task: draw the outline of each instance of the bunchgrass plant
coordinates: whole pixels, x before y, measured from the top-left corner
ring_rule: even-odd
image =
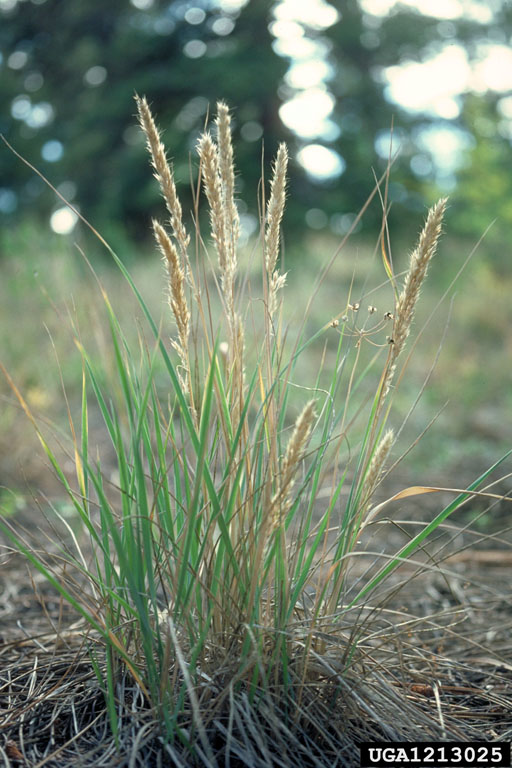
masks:
[[[103,291],[120,396],[114,397],[101,370],[74,331],[84,367],[81,424],[71,425],[77,481],[68,478],[13,380],[11,387],[32,423],[87,535],[75,537],[52,558],[39,555],[4,526],[19,547],[87,623],[91,659],[106,698],[113,733],[118,732],[119,684],[127,675],[152,712],[168,744],[178,740],[205,764],[216,764],[206,727],[213,717],[221,721],[238,690],[257,708],[279,699],[292,724],[299,716],[306,689],[335,673],[343,675],[357,655],[361,611],[397,568],[422,547],[425,538],[482,486],[491,469],[460,494],[400,550],[353,583],[350,570],[361,536],[383,507],[375,495],[395,447],[395,434],[389,424],[395,386],[404,373],[403,360],[421,287],[438,246],[446,204],[443,198],[430,211],[404,278],[394,274],[384,246],[383,267],[394,305],[385,313],[357,305],[349,295],[343,313],[307,338],[304,322],[293,340],[282,323],[286,276],[280,268],[281,226],[285,207],[288,156],[285,145],[279,146],[268,187],[262,184],[261,285],[250,289],[240,269],[240,220],[235,199],[236,181],[228,107],[219,103],[213,134],[205,132],[198,141],[199,181],[192,233],[186,226],[170,165],[146,99],[137,98],[139,118],[167,211],[166,221],[153,221],[154,238],[164,261],[172,335],[162,331],[119,258],[111,254],[131,288],[149,329],[135,349],[127,341],[108,297]],[[298,360],[329,333],[335,364],[298,383],[295,376]],[[90,448],[89,409],[100,412],[111,446],[108,459]],[[372,355],[364,357],[364,335],[353,332],[364,311],[372,328]],[[209,209],[210,234],[204,238],[199,225],[204,197]],[[393,500],[432,490],[417,486],[394,495]]]

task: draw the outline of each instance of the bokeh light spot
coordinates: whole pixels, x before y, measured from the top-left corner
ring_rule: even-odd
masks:
[[[233,30],[235,26],[235,22],[229,17],[224,16],[216,19],[215,20],[212,25],[212,31],[217,35],[222,36],[226,36],[230,34]]]
[[[54,118],[54,110],[51,104],[47,102],[39,102],[32,107],[29,113],[25,118],[25,122],[29,127],[37,129],[49,124]]]
[[[25,77],[24,84],[25,89],[29,92],[35,92],[41,88],[44,83],[44,79],[41,73],[36,71],[37,72],[31,72]]]
[[[14,70],[18,70],[23,68],[26,64],[28,60],[28,54],[24,51],[19,50],[15,51],[8,57],[7,62],[8,67]]]
[[[0,213],[7,214],[13,213],[17,207],[17,196],[13,190],[6,188],[0,188]]]
[[[154,0],[130,0],[131,4],[136,8],[140,10],[147,10],[153,6]]]
[[[218,6],[224,10],[236,12],[242,9],[250,0],[216,0]]]
[[[252,142],[257,141],[263,136],[263,129],[262,125],[258,122],[254,121],[248,121],[241,126],[240,132],[241,136],[244,141]]]
[[[433,171],[433,163],[427,155],[421,154],[416,154],[411,158],[410,163],[411,170],[418,176],[423,177],[429,176]]]
[[[14,119],[20,120],[24,120],[30,114],[31,108],[31,102],[29,98],[24,95],[16,96],[13,100],[11,104],[11,114]]]
[[[476,65],[474,69],[474,76],[472,80],[473,89],[484,92],[490,89],[499,92],[503,92],[512,90],[512,50],[505,45],[484,45],[480,46],[480,60]]]
[[[342,235],[346,235],[351,230],[358,216],[354,213],[334,213],[330,219],[330,225],[331,229],[335,234]],[[360,230],[362,225],[361,220],[359,220],[352,231],[357,232]]]
[[[378,16],[386,16],[399,4],[416,10],[423,15],[446,19],[455,19],[464,16],[469,19],[482,23],[488,23],[492,17],[492,9],[491,4],[483,3],[478,0],[360,0],[360,4],[365,12]]]
[[[240,235],[241,245],[245,245],[253,234],[257,231],[259,222],[257,217],[249,213],[240,213]]]
[[[41,150],[41,154],[43,158],[46,162],[57,162],[62,158],[64,149],[62,143],[56,140],[52,140],[45,142]]]
[[[318,30],[327,28],[334,24],[339,18],[339,13],[333,6],[321,0],[281,0],[274,10],[275,17],[280,20],[295,20],[312,28]]]
[[[328,222],[328,218],[326,213],[322,210],[317,208],[312,208],[307,211],[305,215],[305,221],[307,226],[312,229],[319,230],[323,229],[327,226]]]
[[[399,66],[388,67],[385,71],[385,77],[389,84],[386,89],[387,98],[411,111],[432,113],[446,119],[456,118],[460,113],[459,94],[466,89],[470,73],[470,68],[466,51],[461,46],[449,45],[441,53],[425,62],[406,62]]]
[[[50,225],[52,230],[56,233],[65,235],[71,233],[75,226],[78,220],[77,214],[73,211],[66,207],[62,207],[53,212],[50,218]]]
[[[193,25],[197,25],[202,23],[205,19],[206,15],[205,11],[201,8],[197,7],[190,7],[185,13],[184,17],[186,22]]]
[[[297,156],[300,163],[309,175],[320,180],[327,180],[327,179],[340,176],[344,171],[346,167],[345,161],[338,153],[331,149],[319,144],[309,144],[299,151]]]
[[[106,79],[107,75],[107,71],[105,67],[99,65],[95,65],[87,70],[84,76],[84,83],[91,87],[96,87],[102,84]]]
[[[291,87],[305,89],[321,86],[324,81],[332,74],[332,69],[328,62],[321,59],[314,58],[310,59],[299,60],[291,64],[289,69],[285,76],[285,80]]]
[[[326,120],[333,110],[335,100],[332,94],[321,88],[312,88],[301,92],[281,106],[279,113],[283,123],[304,138],[314,138],[322,135]]]
[[[499,101],[498,106],[499,111],[504,117],[512,120],[512,96],[506,96]]]
[[[67,201],[72,201],[75,197],[77,192],[77,188],[76,184],[72,181],[65,181],[58,185],[57,190]]]
[[[421,129],[417,134],[417,144],[435,157],[439,172],[442,175],[450,174],[459,167],[464,157],[464,153],[474,145],[474,138],[466,131],[452,126],[440,124],[434,124],[426,128]]]
[[[186,43],[183,49],[184,54],[188,57],[192,59],[196,59],[202,57],[206,53],[207,47],[203,40],[194,39]]]
[[[16,7],[18,0],[0,0],[0,10],[7,12],[11,11],[12,10]]]

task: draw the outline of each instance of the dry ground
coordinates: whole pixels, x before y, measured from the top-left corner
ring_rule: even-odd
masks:
[[[305,695],[299,724],[289,719],[277,694],[271,694],[257,713],[242,691],[222,700],[221,681],[217,681],[219,699],[224,701],[205,725],[218,766],[306,766],[350,768],[359,765],[358,741],[464,740],[473,741],[512,740],[512,595],[510,573],[512,562],[512,537],[507,528],[508,508],[495,507],[491,521],[482,526],[474,521],[474,512],[459,515],[418,558],[428,568],[414,579],[409,578],[421,568],[411,564],[404,565],[390,583],[385,603],[378,597],[361,614],[359,647],[350,670],[340,673],[339,654],[332,648],[318,663],[317,676]],[[165,745],[139,690],[126,678],[120,679],[118,689],[121,724],[118,750],[109,729],[103,696],[99,689],[85,647],[85,628],[38,575],[31,577],[22,557],[2,548],[0,582],[0,765],[63,768],[70,766],[183,766],[210,765],[193,759],[181,745]],[[398,546],[419,521],[432,514],[426,505],[397,510],[392,522],[381,521],[365,544],[369,551],[380,552]],[[357,560],[351,577],[360,578],[374,554]],[[30,513],[25,510],[19,523],[30,523]],[[348,637],[353,627],[347,626],[344,637]]]

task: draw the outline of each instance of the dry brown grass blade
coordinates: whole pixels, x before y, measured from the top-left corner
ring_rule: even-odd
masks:
[[[474,490],[456,488],[425,486],[411,486],[400,491],[371,509],[369,514],[364,523],[366,525],[387,506],[393,502],[410,497],[434,493],[442,493],[465,494],[472,497],[484,498],[501,501],[512,502],[512,497],[486,492],[481,492]]]

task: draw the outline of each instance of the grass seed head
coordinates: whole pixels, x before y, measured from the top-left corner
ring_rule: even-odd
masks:
[[[361,493],[362,505],[366,508],[378,485],[383,473],[387,459],[394,441],[394,433],[392,429],[388,429],[377,445],[373,456],[371,460]]]
[[[417,246],[411,256],[409,269],[405,279],[403,288],[398,300],[395,315],[395,325],[393,333],[394,347],[394,354],[395,360],[402,350],[410,331],[416,303],[431,260],[435,253],[442,228],[443,217],[447,202],[447,198],[442,198],[430,209]]]
[[[236,263],[236,247],[239,236],[240,221],[238,211],[234,200],[235,182],[234,160],[231,136],[231,121],[229,109],[224,102],[218,102],[217,107],[217,116],[216,121],[219,162],[219,171],[221,182],[221,189],[225,220],[225,228],[227,236],[231,260]]]
[[[283,142],[279,147],[274,165],[270,196],[267,206],[265,237],[265,265],[269,287],[269,294],[268,303],[270,317],[274,313],[277,306],[277,294],[284,284],[284,278],[279,280],[280,276],[276,271],[276,266],[279,253],[280,241],[280,229],[285,205],[288,157],[287,146]]]
[[[429,210],[425,224],[421,232],[417,246],[411,255],[409,269],[405,278],[403,288],[398,298],[394,315],[388,312],[384,314],[386,319],[393,319],[393,333],[388,339],[391,351],[382,386],[383,398],[388,394],[396,369],[396,362],[404,347],[410,332],[416,306],[422,284],[426,276],[429,264],[436,251],[439,238],[441,234],[443,218],[448,198],[442,198]]]
[[[297,419],[283,459],[278,488],[272,499],[271,505],[273,514],[273,522],[274,526],[278,525],[280,520],[290,506],[291,500],[290,496],[294,481],[294,476],[308,441],[311,434],[315,413],[314,409],[315,401],[311,400],[306,405]]]
[[[141,127],[146,137],[147,145],[155,172],[155,176],[160,186],[163,197],[170,215],[170,221],[173,234],[178,244],[181,256],[188,269],[188,262],[187,251],[190,240],[182,220],[182,209],[177,193],[173,174],[166,157],[166,153],[150,109],[145,97],[136,96],[136,101]]]
[[[199,155],[203,180],[210,211],[210,220],[212,236],[216,247],[221,275],[221,281],[231,333],[234,334],[234,297],[233,293],[236,265],[235,252],[230,246],[230,239],[226,226],[227,218],[226,214],[225,195],[221,173],[219,149],[207,131],[199,138],[197,149]]]
[[[169,292],[169,303],[174,316],[178,331],[179,343],[172,342],[179,353],[183,365],[188,368],[188,342],[190,331],[190,315],[185,292],[185,272],[181,263],[176,247],[166,231],[158,221],[153,220],[153,229],[157,243],[162,254],[168,276]]]

